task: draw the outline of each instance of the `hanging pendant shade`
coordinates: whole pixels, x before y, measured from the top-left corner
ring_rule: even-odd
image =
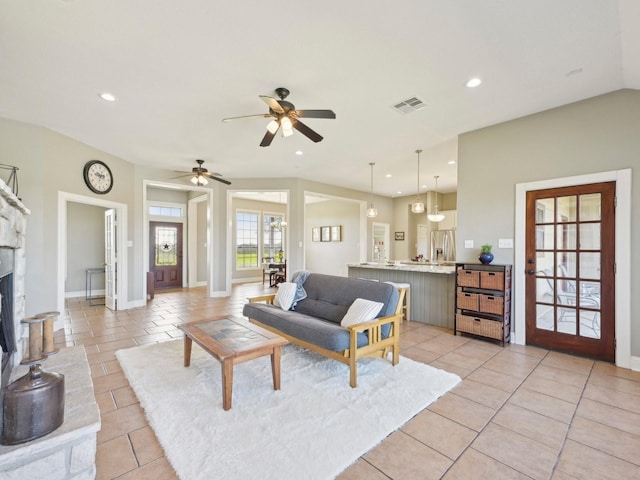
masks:
[[[416,199],[412,202],[411,207],[411,211],[414,213],[423,213],[425,209],[424,203],[420,199],[419,192],[420,194],[420,177],[419,179],[420,171],[420,154],[422,151],[421,149],[417,149],[415,152],[418,156],[418,161],[417,184],[417,194]]]
[[[375,162],[370,162],[369,164],[371,168],[371,181],[370,200],[369,207],[367,210],[367,216],[368,218],[372,218],[377,217],[378,213],[377,209],[374,207],[373,202],[373,168],[375,164]]]
[[[432,222],[437,222],[435,223],[442,221],[445,217],[445,215],[441,214],[439,211],[437,201],[437,196],[438,180],[439,176],[434,176],[435,180],[435,192],[436,198],[435,205],[431,213],[427,215],[428,220]]]

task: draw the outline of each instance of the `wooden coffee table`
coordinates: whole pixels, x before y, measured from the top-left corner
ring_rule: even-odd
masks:
[[[233,365],[266,355],[271,355],[272,374],[275,391],[280,389],[280,368],[281,346],[289,342],[286,339],[256,325],[251,324],[245,319],[221,317],[187,323],[178,326],[184,333],[184,366],[189,367],[191,358],[192,342],[194,341],[221,363],[222,367],[223,406],[224,410],[230,410],[232,401]]]

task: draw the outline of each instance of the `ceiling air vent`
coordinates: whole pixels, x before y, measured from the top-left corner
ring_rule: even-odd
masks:
[[[393,106],[394,109],[400,113],[404,114],[419,110],[425,107],[426,105],[425,103],[416,97],[412,97],[405,100]]]

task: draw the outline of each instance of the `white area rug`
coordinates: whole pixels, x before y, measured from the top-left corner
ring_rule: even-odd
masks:
[[[183,368],[183,341],[179,340],[118,351],[116,355],[174,469],[182,480],[213,479],[330,479],[334,477],[460,381],[458,376],[402,357],[396,366],[383,359],[362,359],[358,367],[358,388],[349,387],[348,367],[293,345],[283,346],[281,391],[273,391],[270,357],[262,357],[234,367],[232,410],[222,410],[221,365],[194,343],[191,366]]]

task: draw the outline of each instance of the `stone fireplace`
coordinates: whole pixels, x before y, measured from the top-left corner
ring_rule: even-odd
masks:
[[[26,336],[28,331],[20,321],[25,317],[25,242],[26,216],[31,213],[0,179],[0,292],[2,296],[0,307],[0,337],[2,349],[2,388],[7,384],[11,370],[19,364],[23,357],[26,343]]]
[[[53,432],[31,441],[16,445],[0,445],[0,478],[15,479],[30,478],[75,479],[80,480],[96,478],[95,460],[97,441],[97,433],[100,428],[100,414],[95,398],[89,365],[84,346],[63,348],[42,362],[43,369],[65,375],[65,408],[63,424]],[[20,364],[29,352],[29,325],[21,322],[26,319],[25,284],[26,260],[25,244],[26,216],[31,213],[0,179],[0,343],[2,347],[1,387],[26,374],[29,366]],[[0,429],[2,426],[2,408],[0,408]]]

